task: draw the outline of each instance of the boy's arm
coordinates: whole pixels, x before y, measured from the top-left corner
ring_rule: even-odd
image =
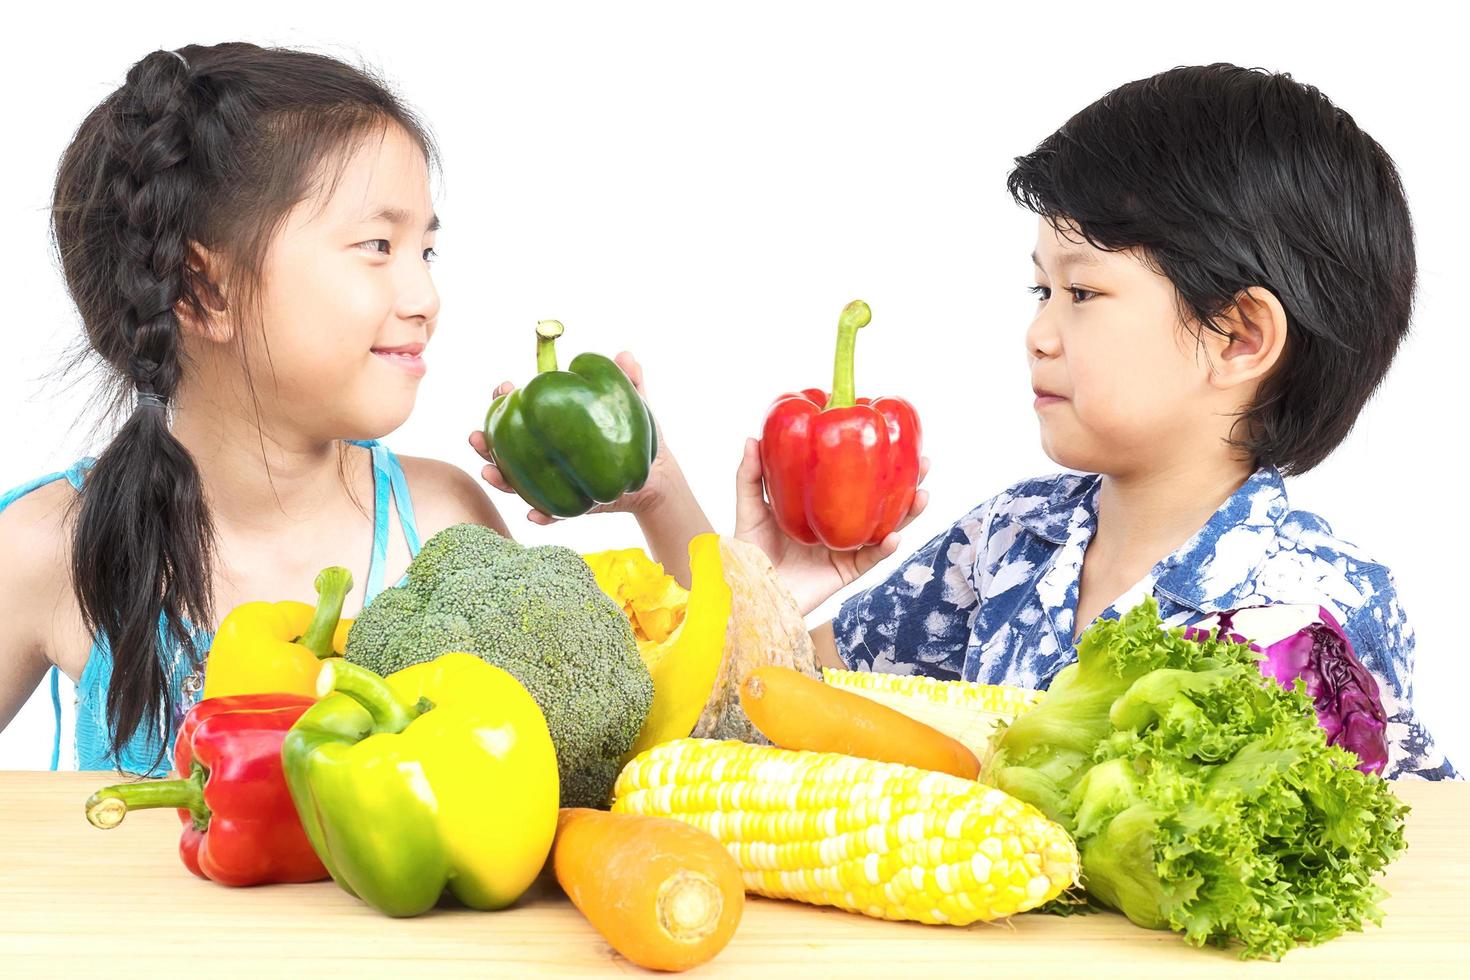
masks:
[[[848,670],[837,649],[832,621],[828,621],[810,632],[815,647],[817,664],[819,668],[828,667],[839,670]]]

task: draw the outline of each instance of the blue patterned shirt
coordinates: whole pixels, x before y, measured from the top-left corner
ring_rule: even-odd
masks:
[[[1096,526],[1096,494],[1102,478],[1070,473],[1025,481],[984,502],[903,562],[887,579],[845,601],[832,624],[839,653],[850,668],[1044,689],[1076,656],[1073,631],[1084,552]],[[1333,612],[1377,683],[1388,718],[1389,760],[1384,772],[1389,777],[1456,778],[1456,772],[1414,716],[1411,705],[1414,634],[1400,606],[1390,570],[1334,536],[1327,522],[1314,514],[1289,509],[1283,479],[1273,466],[1258,469],[1214,514],[1198,532],[1100,615],[1115,618],[1153,593],[1166,626],[1189,625],[1218,612],[1273,603],[1320,605]]]

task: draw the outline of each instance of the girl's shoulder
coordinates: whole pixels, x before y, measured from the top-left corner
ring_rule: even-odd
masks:
[[[422,540],[426,540],[439,530],[460,523],[476,523],[488,526],[505,535],[510,536],[505,523],[483,486],[476,478],[455,464],[432,458],[401,455],[396,457],[410,490],[418,531]]]

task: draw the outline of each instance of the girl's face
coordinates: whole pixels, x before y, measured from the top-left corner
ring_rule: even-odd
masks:
[[[1232,419],[1220,416],[1220,393],[1209,382],[1210,360],[1198,350],[1194,333],[1182,327],[1174,286],[1132,252],[1108,252],[1088,245],[1073,225],[1063,224],[1060,231],[1043,217],[1034,254],[1038,308],[1025,336],[1043,448],[1052,461],[1070,469],[1124,476],[1179,463],[1193,452],[1216,454]]]
[[[434,214],[426,162],[421,150],[401,128],[390,127],[382,139],[371,138],[351,157],[329,199],[308,199],[294,209],[267,256],[263,294],[264,344],[245,338],[262,408],[290,430],[321,440],[378,438],[406,421],[425,370],[424,349],[435,330],[440,301],[429,270],[438,221]]]

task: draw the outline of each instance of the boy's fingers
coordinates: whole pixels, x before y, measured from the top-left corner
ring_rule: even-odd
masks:
[[[895,532],[890,532],[879,544],[866,547],[858,551],[854,557],[854,564],[858,574],[864,574],[874,566],[894,553],[897,549],[901,537]]]
[[[915,492],[914,499],[908,512],[898,526],[898,530],[905,527],[924,511],[929,501],[929,492],[920,489]]]
[[[930,466],[930,459],[926,456],[921,456],[919,467],[919,481],[921,484],[929,472]]]

